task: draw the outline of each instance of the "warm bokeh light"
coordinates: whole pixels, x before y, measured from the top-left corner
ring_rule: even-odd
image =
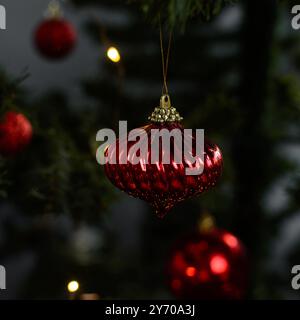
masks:
[[[223,237],[224,242],[232,249],[234,249],[238,247],[239,243],[236,237],[228,233],[225,233]]]
[[[100,298],[99,294],[95,293],[84,293],[80,295],[80,300],[85,300],[89,301],[100,300]]]
[[[120,53],[119,53],[118,49],[114,47],[110,47],[107,51],[107,57],[113,62],[118,63],[121,59]]]
[[[186,270],[186,274],[188,277],[192,277],[195,276],[196,272],[196,269],[193,267],[187,267]]]
[[[212,273],[216,274],[217,275],[225,273],[228,271],[228,264],[227,260],[223,255],[217,254],[215,255],[213,255],[210,260],[210,266]]]
[[[78,292],[79,287],[79,283],[76,281],[72,281],[70,282],[69,282],[67,287],[69,292],[72,293],[76,292],[77,290]]]
[[[215,225],[215,221],[213,217],[208,213],[204,213],[200,219],[199,222],[199,230],[202,232],[207,232],[213,229]]]

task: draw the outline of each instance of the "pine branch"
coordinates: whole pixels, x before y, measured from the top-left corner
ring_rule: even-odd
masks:
[[[207,21],[211,19],[215,16],[219,14],[225,5],[237,2],[236,0],[188,0],[184,1],[178,0],[141,0],[143,1],[132,0],[132,2],[139,2],[142,9],[148,18],[154,23],[158,23],[160,18],[171,28],[178,27],[184,29],[188,21],[192,20],[197,17],[203,21]]]

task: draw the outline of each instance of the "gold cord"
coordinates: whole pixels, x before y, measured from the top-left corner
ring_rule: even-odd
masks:
[[[163,79],[163,85],[162,94],[164,94],[168,95],[168,89],[167,80],[169,63],[170,53],[172,38],[172,30],[171,32],[170,30],[168,47],[167,56],[165,60],[165,55],[163,43],[163,37],[162,26],[160,16],[159,17],[160,35],[160,44],[162,60]]]

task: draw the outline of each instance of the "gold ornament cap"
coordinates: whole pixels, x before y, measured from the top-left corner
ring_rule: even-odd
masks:
[[[49,4],[46,13],[46,17],[50,19],[59,19],[63,17],[63,12],[61,8],[60,3],[56,0],[51,0]]]
[[[150,121],[158,123],[170,122],[174,122],[183,120],[183,119],[177,111],[171,104],[171,100],[169,95],[165,94],[160,99],[160,106],[156,107],[152,113],[148,118]]]

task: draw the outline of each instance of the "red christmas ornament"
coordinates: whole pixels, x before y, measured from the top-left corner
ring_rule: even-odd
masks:
[[[226,231],[219,230],[214,228],[210,231],[191,234],[180,241],[173,252],[168,267],[168,280],[171,290],[176,297],[180,299],[242,299],[245,295],[247,284],[247,277],[248,265],[245,250],[241,242],[233,235]]]
[[[72,24],[65,20],[59,17],[52,17],[42,22],[38,27],[35,33],[35,44],[40,53],[45,57],[51,59],[61,59],[65,57],[72,52],[75,46],[77,39],[77,35],[75,30]]]
[[[30,143],[32,136],[33,131],[31,124],[27,118],[23,114],[14,112],[7,112],[4,116],[0,124],[0,153],[5,156],[13,156],[20,152]]]
[[[119,140],[114,144],[109,146],[106,152],[108,160],[105,166],[106,175],[115,186],[130,195],[149,202],[154,208],[158,216],[162,217],[178,203],[190,197],[197,195],[214,186],[221,175],[223,159],[220,149],[213,143],[205,141],[204,146],[204,170],[202,174],[196,175],[186,175],[186,169],[191,167],[188,160],[182,155],[182,164],[174,163],[175,151],[179,146],[172,139],[170,143],[170,164],[163,164],[161,155],[166,151],[162,149],[162,142],[159,146],[159,160],[154,164],[150,164],[151,156],[151,145],[153,141],[151,134],[151,129],[165,129],[169,131],[176,129],[180,130],[182,137],[182,141],[184,141],[183,133],[184,128],[180,123],[181,118],[175,108],[171,107],[169,96],[162,96],[160,107],[156,108],[150,119],[152,123],[142,128],[147,132],[148,152],[141,157],[145,157],[137,164],[133,164],[129,161],[125,164],[119,164],[119,155],[123,152],[119,150]],[[127,159],[130,157],[130,150],[137,142],[127,141],[128,148]],[[117,163],[113,165],[110,157],[116,155]],[[195,155],[195,137],[192,135],[193,145],[193,155]],[[199,165],[201,160],[198,157],[195,166]]]

